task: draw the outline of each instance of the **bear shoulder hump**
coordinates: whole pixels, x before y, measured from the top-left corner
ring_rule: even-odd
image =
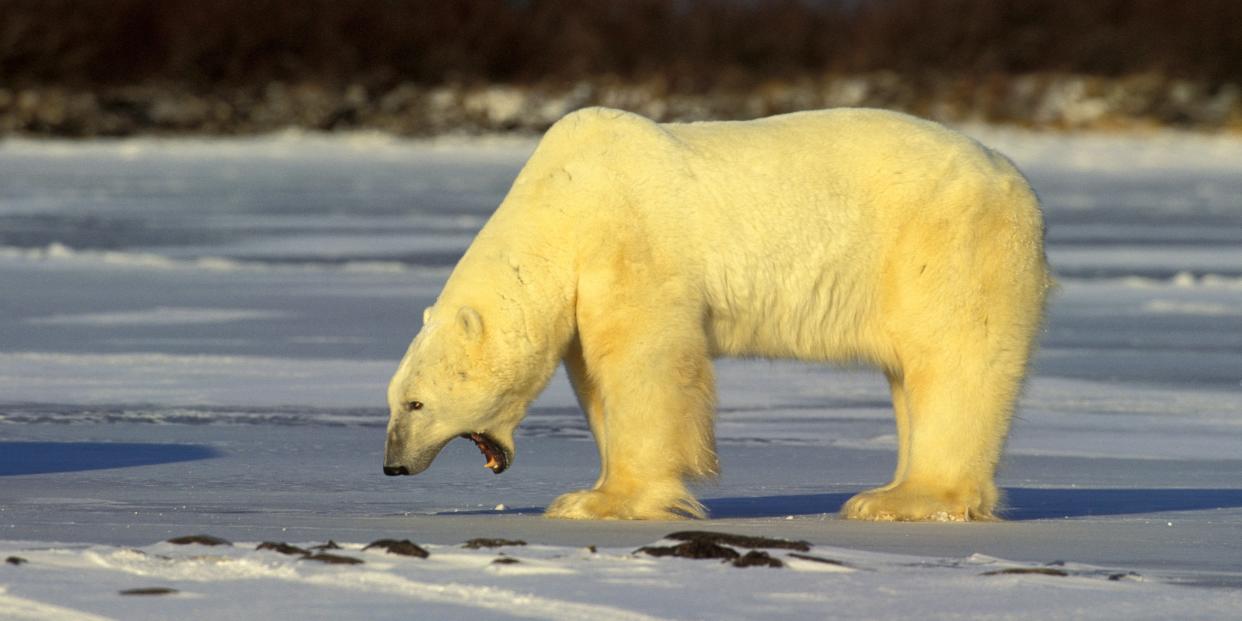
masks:
[[[563,117],[550,128],[547,137],[580,140],[590,137],[605,138],[612,140],[625,137],[657,139],[667,139],[671,137],[659,124],[640,115],[622,110],[596,106],[583,108],[570,113]]]

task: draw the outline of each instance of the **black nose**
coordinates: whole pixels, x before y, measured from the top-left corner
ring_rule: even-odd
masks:
[[[408,475],[409,473],[408,469],[404,466],[398,466],[394,467],[388,466],[383,466],[383,473],[389,476]]]

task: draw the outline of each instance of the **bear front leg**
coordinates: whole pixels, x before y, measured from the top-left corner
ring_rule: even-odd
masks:
[[[600,446],[601,475],[593,489],[568,493],[556,499],[546,510],[547,517],[575,519],[675,519],[706,516],[704,509],[687,489],[684,479],[713,476],[717,470],[712,417],[714,413],[714,378],[701,327],[688,334],[661,324],[659,334],[641,334],[635,324],[622,321],[622,313],[613,313],[607,327],[580,325],[581,360],[575,360],[572,346],[566,365]]]
[[[606,452],[605,431],[603,423],[604,408],[601,392],[596,382],[587,371],[580,340],[576,337],[570,344],[564,359],[566,371],[580,406],[585,414],[589,428],[597,444],[601,466],[601,473],[595,485],[596,489],[604,482],[604,465],[607,461]]]

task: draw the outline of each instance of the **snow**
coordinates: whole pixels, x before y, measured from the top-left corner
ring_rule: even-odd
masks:
[[[877,372],[785,362],[724,360],[719,362],[721,481],[698,490],[714,519],[696,523],[571,523],[546,521],[537,512],[558,494],[591,484],[598,457],[564,376],[559,373],[518,432],[515,466],[499,478],[488,473],[470,443],[452,443],[432,468],[418,477],[387,478],[379,473],[385,421],[384,388],[421,315],[533,146],[529,139],[492,138],[407,141],[370,133],[329,136],[291,132],[261,138],[68,142],[9,140],[0,145],[0,557],[27,561],[0,564],[0,619],[267,618],[828,618],[1230,618],[1242,600],[1242,139],[1168,132],[1075,135],[968,127],[967,131],[1010,155],[1029,173],[1046,206],[1050,260],[1060,283],[999,479],[1008,496],[1008,522],[992,524],[859,524],[833,516],[850,493],[885,482],[893,464],[894,438],[886,386]],[[825,564],[767,550],[786,566],[737,568],[717,560],[657,558],[634,551],[687,528],[806,540]],[[363,565],[328,565],[254,549],[263,540],[310,546],[331,539]],[[430,550],[425,560],[360,549],[378,538],[410,539]],[[164,540],[200,532],[228,538],[231,547],[176,546]],[[476,536],[523,539],[530,545],[468,551],[461,543]],[[121,590],[174,588],[166,595],[120,595]],[[986,575],[1010,567],[1036,571]]]
[[[894,618],[909,614],[908,600],[942,603],[921,616],[928,618],[1017,618],[1028,615],[1055,619],[1104,613],[1112,618],[1228,618],[1242,600],[1239,593],[1171,586],[1131,572],[1117,572],[1071,563],[1047,566],[1016,563],[979,554],[947,561],[816,547],[810,557],[843,563],[838,565],[792,557],[789,552],[771,551],[786,567],[737,569],[717,560],[656,559],[626,548],[508,547],[499,550],[468,550],[456,545],[428,546],[428,559],[401,557],[353,544],[332,553],[365,561],[359,565],[337,567],[270,552],[254,552],[254,541],[223,548],[156,544],[139,549],[95,547],[28,551],[30,565],[69,579],[39,583],[0,601],[0,605],[40,607],[55,600],[61,608],[27,616],[35,619],[57,618],[64,607],[122,618],[403,618],[526,618],[558,620],[704,618]],[[117,595],[126,589],[175,588],[175,595],[130,597]],[[996,572],[1037,569],[1050,574]],[[496,563],[496,559],[518,559],[517,563]]]

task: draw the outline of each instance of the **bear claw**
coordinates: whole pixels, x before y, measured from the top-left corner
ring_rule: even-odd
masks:
[[[990,508],[962,501],[953,494],[915,491],[899,488],[880,488],[859,493],[847,501],[841,511],[842,518],[875,521],[925,521],[948,522],[988,521],[996,520]]]

